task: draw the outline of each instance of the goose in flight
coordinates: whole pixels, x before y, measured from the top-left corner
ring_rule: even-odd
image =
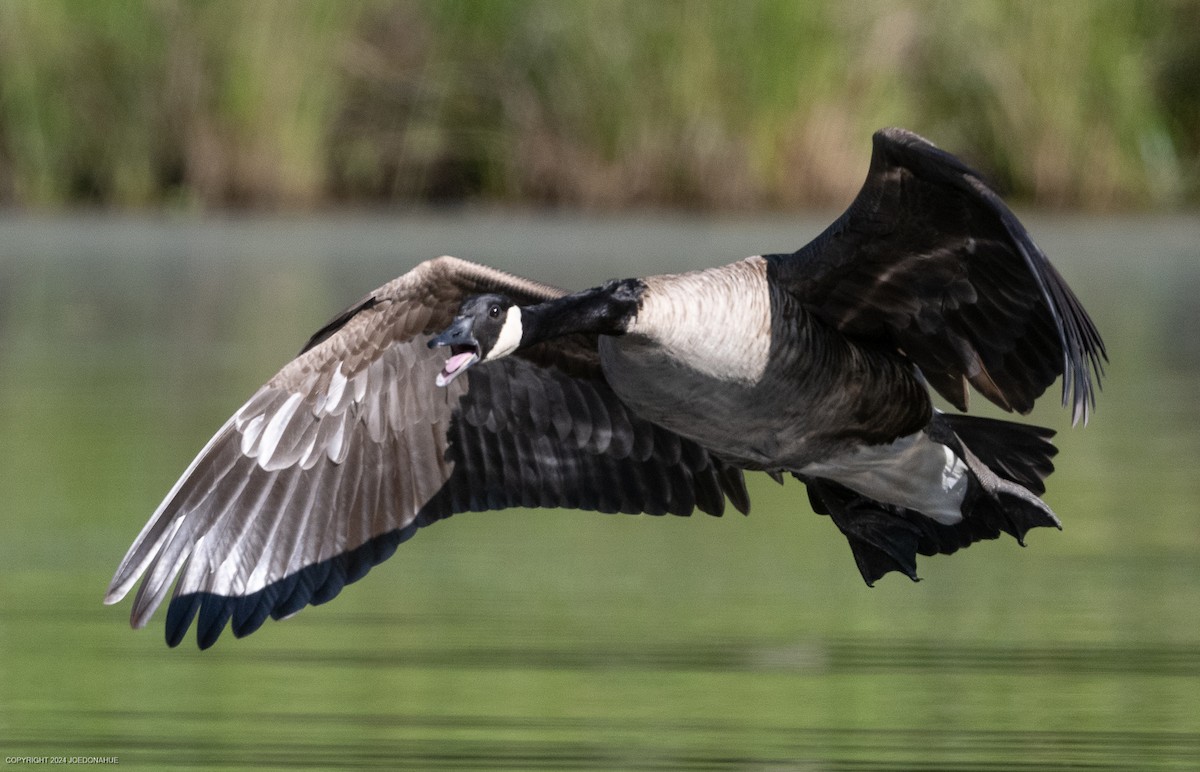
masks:
[[[575,294],[449,256],[430,260],[367,295],[315,333],[301,352],[243,404],[199,453],[138,535],[115,574],[104,602],[117,603],[142,579],[132,606],[132,626],[142,628],[175,585],[166,613],[166,642],[176,646],[195,621],[200,648],[211,646],[228,624],[236,637],[330,599],[388,557],[420,528],[457,513],[529,506],[678,516],[749,509],[744,472],[792,475],[806,484],[810,504],[841,530],[868,585],[892,570],[916,579],[916,556],[951,552],[1005,531],[1021,542],[1030,527],[1060,525],[1040,498],[1056,452],[1048,429],[936,410],[929,389],[965,412],[969,386],[1003,409],[1024,414],[1058,377],[1075,422],[1088,419],[1106,355],[1099,333],[1073,293],[999,196],[958,159],[906,130],[878,131],[866,183],[847,211],[816,239],[792,254],[763,255],[692,273],[617,280]]]

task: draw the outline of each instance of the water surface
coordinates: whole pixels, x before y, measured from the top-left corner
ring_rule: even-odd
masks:
[[[129,603],[104,608],[99,600],[126,547],[195,452],[238,405],[337,310],[426,257],[449,252],[573,288],[613,277],[708,266],[753,253],[790,250],[815,234],[828,218],[713,221],[690,218],[600,220],[477,214],[389,218],[167,220],[4,217],[0,222],[0,750],[6,756],[118,756],[121,766],[312,768],[840,770],[1187,769],[1200,765],[1200,412],[1200,221],[1027,218],[1032,231],[1083,299],[1106,337],[1113,359],[1093,424],[1074,429],[1052,393],[1029,419],[1060,429],[1058,466],[1046,497],[1066,524],[1062,533],[1034,531],[1025,550],[1008,538],[921,562],[918,585],[896,574],[865,588],[840,533],[809,509],[801,486],[754,481],[752,516],[657,518],[542,510],[462,515],[423,532],[334,602],[199,653],[191,638],[174,651],[163,644],[161,615],[137,633],[126,626]]]

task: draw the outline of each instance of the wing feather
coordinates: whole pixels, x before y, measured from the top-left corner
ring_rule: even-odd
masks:
[[[385,558],[420,528],[457,513],[521,506],[567,507],[610,511],[688,514],[697,506],[718,515],[728,494],[743,512],[748,505],[740,473],[694,444],[637,417],[612,393],[599,368],[595,337],[572,336],[555,345],[542,344],[527,358],[516,356],[474,368],[442,390],[433,384],[447,354],[424,345],[434,332],[448,324],[467,295],[500,291],[525,304],[556,297],[563,291],[453,258],[426,261],[337,316],[225,423],[167,495],[119,565],[105,600],[116,603],[141,579],[130,617],[134,627],[144,626],[175,584],[167,612],[166,641],[178,645],[194,621],[200,647],[212,646],[226,625],[239,637],[253,632],[269,617],[286,618],[310,604],[326,602]]]
[[[1003,409],[1027,413],[1046,388],[1061,376],[1063,405],[1071,405],[1073,421],[1085,421],[1093,408],[1106,354],[1098,331],[1074,294],[1008,207],[968,166],[918,136],[896,128],[877,132],[867,181],[850,207],[830,228],[793,255],[770,256],[775,278],[821,319],[850,336],[896,347],[920,368],[931,386],[961,410],[967,409],[966,381]]]

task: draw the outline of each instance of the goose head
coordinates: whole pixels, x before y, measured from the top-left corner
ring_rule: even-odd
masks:
[[[436,380],[438,386],[444,387],[476,363],[496,360],[512,353],[521,345],[523,332],[520,307],[508,298],[495,293],[468,298],[449,327],[433,337],[428,343],[429,348],[450,347],[450,355]]]

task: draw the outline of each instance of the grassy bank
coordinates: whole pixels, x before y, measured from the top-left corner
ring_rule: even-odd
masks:
[[[0,3],[0,203],[31,207],[94,204],[127,207],[319,206],[333,204],[478,200],[609,209],[656,205],[741,209],[845,202],[862,178],[873,128],[906,125],[967,156],[1015,196],[1044,205],[1095,208],[1174,206],[1200,201],[1200,4],[1187,2],[989,3],[908,0],[884,3],[543,1],[444,2],[160,0],[45,0]]]

